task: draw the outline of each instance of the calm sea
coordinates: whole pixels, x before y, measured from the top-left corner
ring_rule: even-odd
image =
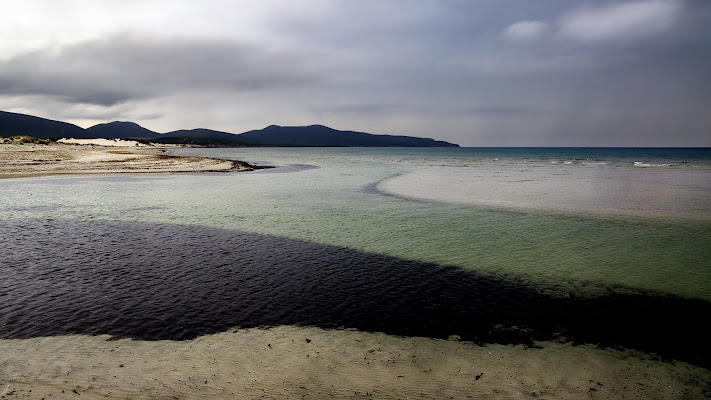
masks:
[[[106,333],[130,337],[182,339],[235,327],[288,324],[354,328],[395,334],[443,337],[454,334],[473,340],[516,343],[559,338],[637,348],[705,364],[710,360],[700,321],[711,311],[711,149],[445,148],[277,148],[239,149],[180,149],[175,152],[242,160],[277,168],[247,173],[75,176],[0,181],[0,267],[4,278],[0,286],[0,336],[23,337],[67,333]],[[643,338],[655,326],[659,333]]]

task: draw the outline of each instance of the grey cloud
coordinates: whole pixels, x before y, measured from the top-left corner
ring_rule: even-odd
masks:
[[[547,23],[540,21],[519,21],[508,26],[502,33],[503,37],[508,40],[516,42],[519,41],[527,41],[540,38],[543,34],[547,27]]]
[[[405,113],[418,112],[422,111],[422,107],[411,105],[402,104],[368,103],[354,103],[352,104],[331,105],[323,106],[318,106],[314,107],[314,110],[319,113],[324,113],[345,114],[366,117],[370,117],[378,115],[384,115],[396,113]]]
[[[0,95],[41,94],[60,104],[60,100],[113,106],[87,110],[88,117],[120,114],[137,115],[138,110],[165,112],[166,116],[150,122],[156,131],[193,125],[239,131],[268,125],[322,123],[345,129],[439,137],[466,145],[661,145],[708,144],[708,110],[711,106],[711,54],[707,50],[711,44],[711,2],[704,0],[668,1],[655,0],[631,1],[597,0],[583,8],[566,0],[511,1],[489,0],[395,1],[359,2],[334,0],[307,4],[279,3],[260,24],[267,36],[254,35],[253,44],[231,39],[211,40],[146,39],[128,35],[90,41],[52,51],[28,54],[0,62]],[[662,31],[638,21],[661,21]],[[616,17],[607,26],[605,11]],[[672,3],[677,11],[663,12]],[[194,109],[208,110],[197,117]],[[630,9],[619,4],[639,4]],[[567,37],[559,29],[567,25]],[[118,110],[116,104],[131,107]]]
[[[45,110],[48,110],[54,118],[63,119],[77,119],[103,121],[124,120],[139,120],[144,121],[157,120],[164,117],[165,113],[152,110],[143,110],[135,105],[130,103],[123,103],[108,107],[104,106],[82,103],[71,104],[52,102],[45,103]],[[45,113],[37,113],[43,115]]]
[[[485,106],[481,107],[473,107],[467,110],[467,112],[477,115],[486,116],[496,116],[507,117],[515,115],[520,115],[525,114],[529,112],[526,108],[513,106]]]
[[[595,41],[624,40],[649,37],[669,30],[674,24],[681,11],[681,2],[677,0],[649,0],[643,1],[626,2],[595,8],[584,8],[573,12],[563,17],[560,30],[561,36],[583,41]]]
[[[711,53],[703,49],[709,46],[708,6],[701,3],[684,3],[684,8],[672,10],[660,2],[638,2],[652,7],[652,12],[616,8],[620,2],[600,2],[588,10],[589,23],[600,23],[600,9],[623,15],[598,36],[601,40],[560,40],[554,24],[576,7],[565,1],[544,10],[505,11],[503,6],[493,11],[491,2],[460,3],[460,17],[445,13],[442,21],[429,21],[419,32],[406,23],[404,29],[409,35],[398,47],[391,44],[392,36],[349,45],[348,51],[356,59],[378,60],[353,67],[369,80],[348,94],[354,106],[333,109],[335,114],[378,118],[387,122],[387,116],[403,115],[423,126],[441,126],[438,132],[448,132],[450,139],[466,145],[637,145],[708,145],[708,118],[702,110],[711,106]],[[544,21],[548,27],[537,40],[509,43],[501,33],[517,21]],[[639,28],[639,19],[673,21],[675,29]],[[416,134],[431,135],[431,129],[424,128]],[[332,37],[335,54],[339,53],[338,41]],[[471,15],[471,26],[461,22]],[[409,105],[406,110],[391,104]],[[379,103],[371,100],[382,98],[388,101]],[[491,18],[482,21],[481,13]]]
[[[117,35],[104,39],[84,42],[62,48],[57,51],[47,50],[28,53],[0,63],[0,92],[6,95],[44,95],[57,97],[70,102],[95,104],[109,106],[130,100],[165,96],[184,91],[249,91],[275,89],[294,86],[318,79],[313,70],[309,72],[300,60],[285,52],[279,52],[253,45],[224,40],[143,39],[135,36],[123,36]]]

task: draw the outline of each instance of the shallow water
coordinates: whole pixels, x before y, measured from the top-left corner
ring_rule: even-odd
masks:
[[[711,225],[706,213],[711,184],[711,156],[704,150],[446,149],[186,149],[182,152],[274,165],[280,168],[249,173],[77,176],[8,180],[0,182],[0,251],[5,282],[0,295],[5,335],[19,337],[65,333],[101,333],[152,338],[184,338],[237,326],[300,324],[333,327],[345,326],[398,334],[444,337],[454,333],[474,340],[524,343],[563,336],[585,342],[624,345],[687,359],[694,359],[692,347],[701,348],[704,360],[709,358],[696,323],[706,314],[711,295]],[[577,198],[541,204],[529,178],[555,190],[592,182],[606,190],[592,190],[596,197],[582,206],[566,207]],[[476,188],[470,181],[493,188],[508,185],[523,192],[505,195],[510,204],[489,203],[473,195]],[[661,183],[673,189],[648,202],[635,200]],[[619,204],[630,199],[635,207],[620,214]],[[511,175],[501,183],[497,171]],[[669,199],[677,198],[677,208],[669,208]]]
[[[666,357],[707,365],[711,360],[711,347],[707,343],[702,316],[711,314],[711,303],[633,290],[590,297],[559,297],[543,294],[527,286],[458,269],[284,238],[230,230],[168,224],[17,220],[0,222],[0,252],[5,255],[0,265],[3,280],[0,286],[0,336],[12,338],[74,334],[106,334],[152,340],[161,339],[182,340],[235,328],[287,325],[348,328],[399,335],[445,338],[451,335],[483,343],[509,343],[533,345],[533,341],[558,339],[651,351]]]
[[[149,175],[123,175],[22,179],[2,182],[1,218],[58,218],[85,221],[132,221],[199,225],[279,236],[371,252],[404,259],[458,267],[487,274],[501,275],[565,295],[583,292],[597,293],[609,286],[619,285],[711,300],[711,224],[707,219],[660,215],[650,216],[587,211],[490,206],[414,200],[380,190],[390,182],[439,169],[441,165],[456,165],[454,172],[468,169],[461,166],[479,163],[493,171],[501,160],[511,165],[560,166],[561,172],[576,168],[630,171],[641,170],[633,163],[678,164],[682,167],[664,167],[701,176],[702,184],[710,183],[711,159],[692,154],[652,158],[636,154],[625,158],[613,152],[609,157],[589,156],[600,165],[564,164],[568,161],[582,163],[583,155],[533,152],[527,160],[519,148],[508,153],[487,149],[483,155],[462,149],[188,149],[184,152],[273,164],[287,167],[252,173]],[[428,192],[423,183],[421,193]]]

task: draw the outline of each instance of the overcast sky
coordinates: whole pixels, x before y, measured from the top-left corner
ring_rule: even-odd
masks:
[[[157,132],[204,127],[238,133],[271,125],[324,124],[337,129],[431,137],[468,146],[711,146],[711,0],[574,1],[566,0],[379,0],[367,1],[271,0],[249,1],[211,0],[0,0],[0,109],[71,122],[84,127],[116,120],[131,120]]]

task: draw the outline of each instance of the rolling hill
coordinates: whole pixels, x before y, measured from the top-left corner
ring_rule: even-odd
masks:
[[[92,138],[91,134],[79,126],[63,122],[51,120],[29,115],[0,111],[0,136],[6,136],[4,137],[25,135],[43,139],[57,137]]]
[[[238,134],[207,129],[178,130],[162,134],[152,131],[132,122],[115,121],[96,125],[86,129],[64,122],[51,120],[29,115],[0,111],[0,136],[10,136],[25,135],[43,139],[67,137],[80,138],[123,138],[137,139],[157,143],[194,144],[205,146],[224,146],[229,147],[242,146],[347,147],[458,147],[458,145],[433,139],[405,136],[379,135],[362,132],[336,130],[322,125],[298,126],[282,126],[272,125],[260,130],[254,130]]]
[[[343,147],[350,146],[373,147],[459,147],[456,145],[442,141],[437,141],[433,139],[404,136],[378,135],[363,132],[345,131],[336,130],[322,125],[287,127],[272,125],[260,130],[254,130],[238,135],[239,139],[245,143],[264,146],[293,146],[297,147],[306,146]]]
[[[112,138],[110,139],[131,137],[140,138],[149,138],[158,137],[161,135],[132,122],[125,122],[115,121],[109,123],[99,124],[86,129],[84,131],[98,138]]]

